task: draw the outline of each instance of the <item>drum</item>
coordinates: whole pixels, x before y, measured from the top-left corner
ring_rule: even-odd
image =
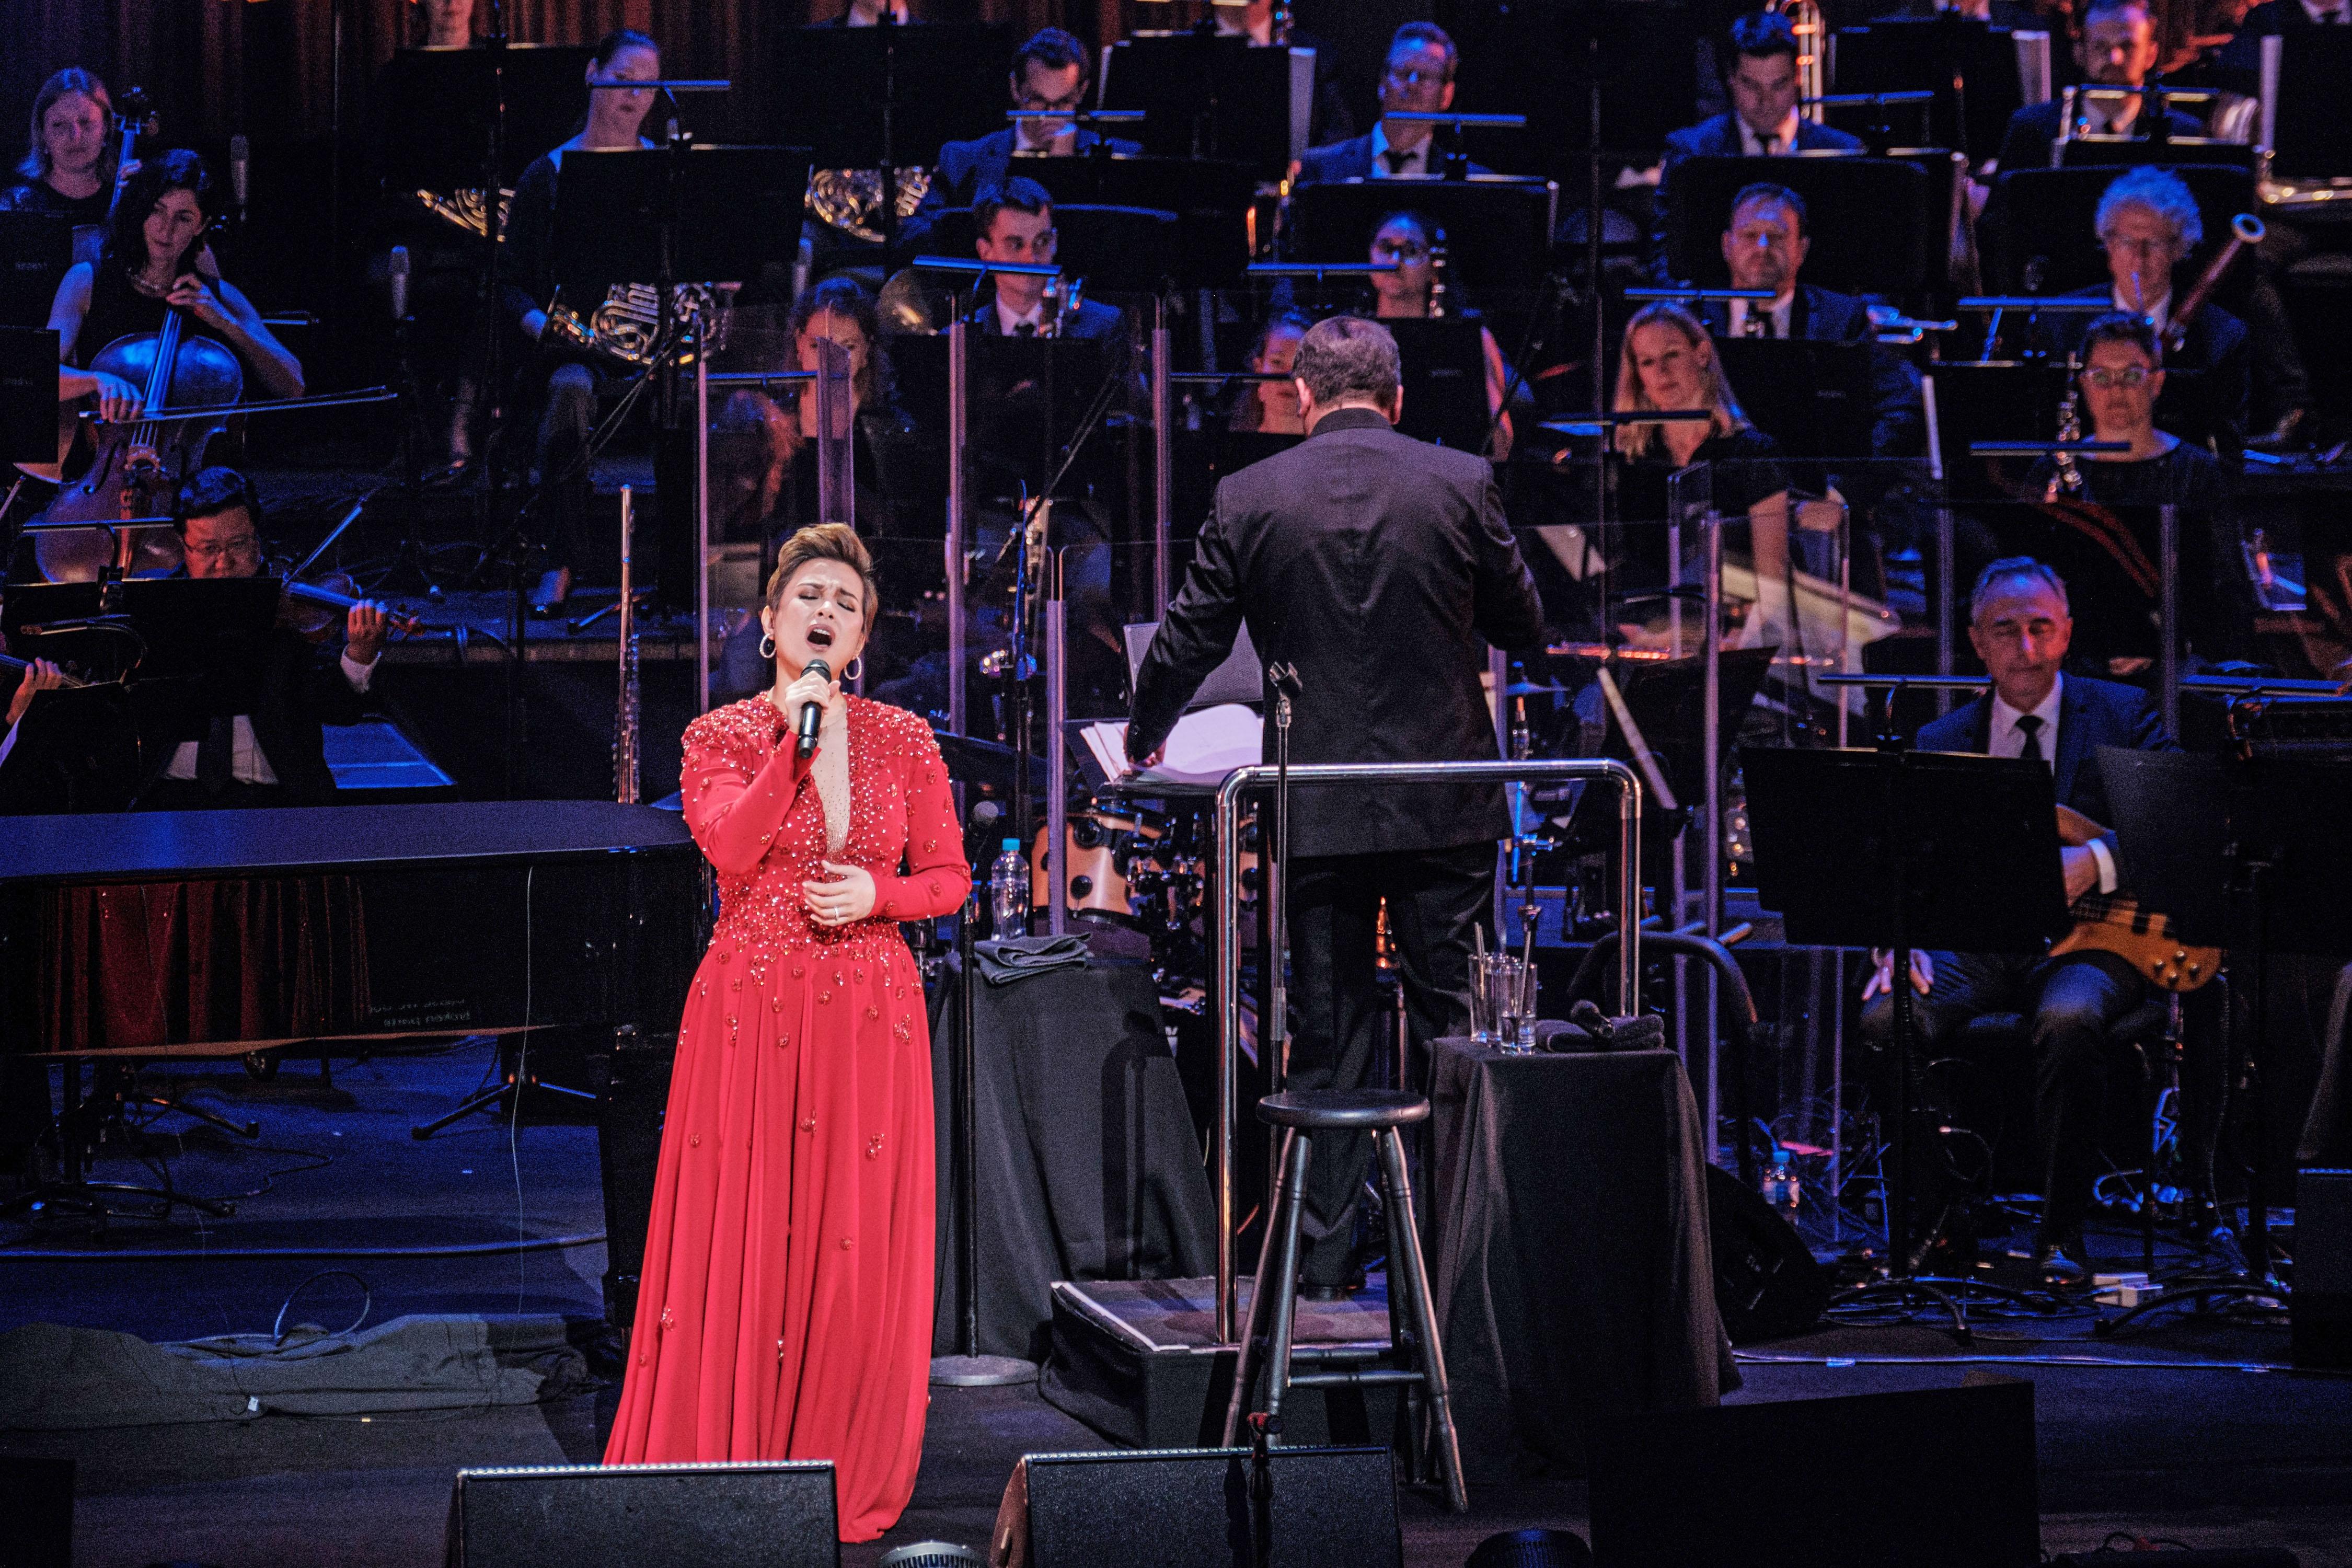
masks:
[[[1165,825],[1148,813],[1092,809],[1071,815],[1066,826],[1066,865],[1069,910],[1132,923],[1135,920],[1132,879],[1139,863],[1159,868],[1166,835]],[[1047,832],[1042,827],[1034,838],[1031,856],[1033,906],[1044,909],[1051,900],[1046,867]]]

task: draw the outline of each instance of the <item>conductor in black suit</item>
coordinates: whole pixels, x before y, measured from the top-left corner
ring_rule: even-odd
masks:
[[[940,150],[929,192],[901,229],[901,249],[908,255],[919,254],[941,215],[951,208],[969,206],[982,191],[1004,185],[1013,173],[1015,156],[1069,156],[1096,151],[1107,139],[1064,118],[1024,119],[976,139],[948,142]],[[1084,43],[1062,29],[1046,26],[1022,44],[1013,56],[1008,82],[1013,110],[1073,113],[1085,108],[1091,81],[1090,55]],[[1140,155],[1139,143],[1108,138],[1109,153],[1122,156]]]
[[[363,601],[346,612],[344,647],[332,655],[289,628],[274,628],[257,650],[250,711],[215,718],[204,739],[142,745],[141,809],[209,809],[331,804],[336,785],[323,757],[322,724],[357,722],[385,637],[383,606]],[[200,469],[183,488],[181,531],[189,578],[253,578],[261,571],[260,504],[251,484],[237,471],[218,466]]]
[[[1913,1010],[1918,1056],[1930,1058],[1972,1017],[1997,1011],[2021,1011],[2030,1021],[2034,1054],[2037,1154],[2042,1179],[2042,1211],[2033,1255],[2047,1281],[2063,1287],[2087,1283],[2082,1230],[2091,1200],[2109,1031],[2145,999],[2147,985],[2124,959],[2087,950],[2058,957],[1915,952],[1912,984],[1924,995]],[[1918,750],[2030,758],[2051,765],[2058,802],[2105,826],[2113,823],[2096,748],[2172,749],[2152,698],[2134,687],[2060,673],[2074,628],[2065,584],[2050,567],[2023,556],[1992,562],[1979,576],[1971,595],[1969,637],[1994,684],[1987,695],[1921,728]],[[2117,889],[2113,834],[2096,844],[2061,849],[2067,899]],[[1892,1034],[1891,957],[1879,954],[1880,971],[1864,987],[1864,1036],[1883,1046]]]
[[[1226,657],[1243,623],[1263,658],[1298,670],[1290,755],[1296,763],[1495,761],[1498,750],[1480,682],[1489,647],[1527,648],[1541,637],[1542,610],[1486,460],[1398,435],[1402,370],[1395,339],[1378,322],[1343,315],[1317,323],[1300,342],[1294,375],[1307,436],[1298,446],[1222,480],[1182,591],[1170,607],[1140,668],[1127,749],[1139,765],[1155,755],[1199,683]],[[1496,841],[1508,830],[1502,791],[1494,785],[1296,791],[1287,907],[1293,976],[1289,1088],[1352,1089],[1367,1083],[1379,1016],[1374,944],[1376,911],[1386,898],[1413,1037],[1425,1043],[1464,1025],[1472,929],[1490,910]],[[1349,1258],[1355,1205],[1370,1152],[1363,1136],[1318,1134],[1310,1169],[1303,1289],[1329,1300],[1361,1282]]]
[[[1920,378],[1908,361],[1877,342],[1867,299],[1801,283],[1798,276],[1811,247],[1806,205],[1797,192],[1761,181],[1738,192],[1720,243],[1734,289],[1772,290],[1776,297],[1768,303],[1740,300],[1703,301],[1702,316],[1711,333],[1719,338],[1757,337],[1868,345],[1871,374],[1872,440],[1867,457],[1882,458],[1916,456],[1924,448],[1924,408]]]
[[[1669,282],[1668,246],[1674,217],[1674,176],[1677,165],[1689,157],[1783,156],[1799,153],[1862,152],[1862,142],[1852,134],[1804,119],[1799,112],[1798,43],[1786,16],[1759,11],[1738,17],[1728,31],[1730,66],[1724,78],[1732,110],[1668,134],[1654,207],[1652,258],[1654,276]]]

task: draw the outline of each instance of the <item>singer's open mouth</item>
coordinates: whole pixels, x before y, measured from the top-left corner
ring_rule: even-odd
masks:
[[[830,627],[820,625],[812,626],[807,633],[807,639],[813,647],[818,649],[829,648],[835,641],[835,634]]]

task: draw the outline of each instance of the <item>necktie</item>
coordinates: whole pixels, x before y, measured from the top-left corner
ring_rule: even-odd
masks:
[[[1036,324],[1026,321],[1016,323],[1015,329],[1016,335],[1024,338],[1034,337],[1036,332]]]
[[[1769,313],[1749,305],[1745,309],[1742,336],[1752,339],[1769,337],[1770,319]]]
[[[231,716],[215,715],[211,718],[206,733],[199,742],[196,763],[197,782],[207,795],[220,795],[231,780],[234,753],[234,720]]]
[[[2016,729],[2025,737],[2019,754],[2021,759],[2039,763],[2045,760],[2039,732],[2044,722],[2038,715],[2026,714],[2019,717],[2016,721]]]
[[[1411,151],[1390,148],[1383,151],[1382,155],[1391,175],[1401,175],[1413,155]]]

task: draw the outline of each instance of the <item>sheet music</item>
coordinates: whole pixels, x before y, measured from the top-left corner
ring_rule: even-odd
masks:
[[[1153,775],[1184,783],[1213,784],[1235,768],[1263,761],[1262,719],[1254,710],[1240,704],[1224,704],[1183,714],[1168,738],[1161,763],[1150,771]],[[1107,721],[1087,724],[1081,733],[1086,745],[1106,776],[1115,778],[1128,770],[1125,748],[1128,722]]]

